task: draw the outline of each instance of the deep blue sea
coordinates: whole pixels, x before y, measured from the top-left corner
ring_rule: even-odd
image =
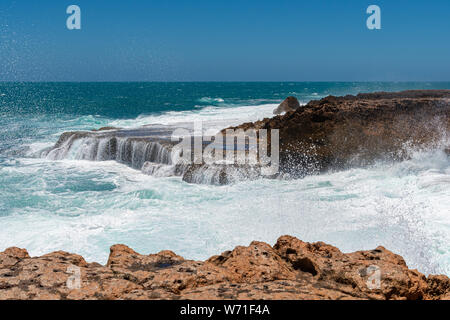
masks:
[[[412,159],[397,163],[378,163],[373,166],[314,176],[292,181],[262,179],[223,186],[187,184],[178,177],[155,178],[115,162],[94,162],[78,160],[54,161],[39,157],[40,151],[56,142],[60,134],[66,131],[95,129],[105,126],[132,127],[156,124],[172,124],[201,120],[206,123],[212,123],[219,129],[229,125],[271,117],[273,109],[287,96],[294,95],[303,103],[329,95],[341,95],[378,91],[396,91],[410,89],[450,89],[450,83],[347,83],[325,82],[246,83],[230,82],[190,83],[0,83],[0,251],[11,246],[26,247],[32,256],[62,250],[82,254],[88,261],[106,262],[110,245],[124,243],[141,253],[149,253],[170,249],[187,258],[202,259],[226,250],[258,240],[274,243],[280,235],[290,234],[306,241],[322,241],[335,245],[345,252],[373,248],[380,245],[402,255],[410,266],[426,273],[450,273],[450,160],[443,150],[411,150]]]

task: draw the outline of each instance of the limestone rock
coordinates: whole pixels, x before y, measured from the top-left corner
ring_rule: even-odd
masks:
[[[308,243],[291,236],[281,236],[273,247],[265,243],[254,241],[248,247],[240,246],[204,261],[187,260],[170,251],[162,251],[156,254],[142,255],[124,245],[113,245],[106,267],[96,263],[87,263],[81,256],[60,251],[37,257],[30,257],[25,249],[10,248],[0,253],[0,299],[69,299],[73,300],[90,299],[303,299],[394,299],[404,300],[431,299],[450,299],[450,279],[443,275],[431,275],[427,278],[419,272],[408,268],[403,258],[382,247],[371,250],[344,254],[337,248],[322,242]],[[378,276],[379,282],[373,283],[374,275]]]

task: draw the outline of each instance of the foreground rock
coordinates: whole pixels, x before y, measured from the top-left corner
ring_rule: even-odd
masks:
[[[10,248],[0,253],[0,299],[277,299],[450,299],[450,279],[444,275],[426,277],[418,271],[408,269],[403,258],[379,246],[374,250],[344,254],[339,249],[321,242],[307,243],[290,236],[282,236],[273,247],[263,242],[253,242],[247,247],[238,247],[202,262],[186,260],[170,251],[163,251],[157,254],[141,255],[124,245],[113,245],[106,267],[96,263],[87,263],[81,256],[61,251],[31,258],[25,249]],[[371,273],[379,269],[380,280],[377,286],[376,275]],[[75,280],[78,273],[80,281]]]
[[[300,107],[300,105],[297,99],[298,98],[292,97],[294,96],[289,96],[272,112],[277,115],[278,115],[282,113],[293,111],[294,111]]]

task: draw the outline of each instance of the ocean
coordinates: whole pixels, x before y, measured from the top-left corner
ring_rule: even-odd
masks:
[[[143,255],[167,249],[190,259],[204,259],[239,245],[248,245],[253,239],[273,244],[280,235],[289,234],[305,241],[323,241],[336,246],[344,252],[373,249],[379,245],[403,256],[410,268],[415,268],[424,273],[442,273],[450,275],[450,159],[443,150],[411,150],[412,158],[401,162],[379,162],[368,167],[310,176],[295,181],[263,179],[222,186],[189,184],[176,177],[153,177],[114,161],[96,162],[72,159],[54,161],[41,156],[41,151],[55,143],[61,133],[67,131],[96,129],[107,126],[130,128],[146,125],[186,123],[200,120],[218,129],[231,125],[271,117],[273,109],[287,96],[294,95],[303,103],[329,95],[356,94],[360,92],[395,91],[410,89],[450,89],[450,82],[416,83],[352,83],[330,82],[241,83],[235,82],[181,83],[0,83],[0,251],[12,246],[26,248],[33,257],[58,250],[64,250],[82,255],[86,260],[106,263],[111,244],[124,243]]]

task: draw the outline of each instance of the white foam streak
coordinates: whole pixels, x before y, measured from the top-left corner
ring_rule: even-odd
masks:
[[[28,206],[12,208],[14,215],[2,217],[2,227],[9,232],[0,232],[0,250],[10,246],[26,247],[33,256],[60,249],[81,254],[91,261],[106,262],[109,246],[116,243],[125,243],[141,253],[156,252],[163,249],[170,249],[188,258],[203,259],[222,251],[257,240],[273,243],[280,235],[290,234],[306,241],[324,241],[337,246],[345,252],[374,248],[380,244],[403,256],[410,267],[426,273],[450,273],[450,181],[450,160],[442,151],[416,152],[412,159],[398,163],[380,163],[370,168],[362,168],[286,181],[260,179],[226,186],[197,185],[183,183],[180,178],[154,178],[112,161],[96,162],[77,160],[52,161],[40,159],[22,159],[17,166],[1,168],[22,187],[27,185],[28,189],[17,195],[16,203],[22,201]]]

